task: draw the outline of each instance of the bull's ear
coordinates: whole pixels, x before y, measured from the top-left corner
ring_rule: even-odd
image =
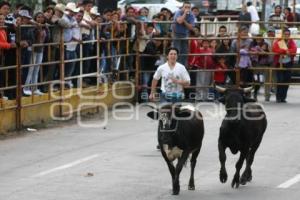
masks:
[[[151,111],[147,113],[147,116],[152,119],[154,120],[158,120],[158,116],[159,118],[158,113],[157,111]]]
[[[223,104],[225,104],[225,98],[226,97],[222,96],[218,98],[218,101]]]
[[[245,103],[253,102],[257,102],[258,101],[252,98],[246,97],[244,96],[243,98]]]

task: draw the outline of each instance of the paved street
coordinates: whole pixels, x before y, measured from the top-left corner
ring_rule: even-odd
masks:
[[[82,122],[90,127],[80,127],[77,123],[73,124],[60,125],[56,128],[29,132],[23,136],[0,141],[0,200],[113,200],[172,199],[233,200],[283,200],[298,200],[300,196],[300,150],[299,146],[300,142],[300,87],[292,87],[289,92],[288,104],[276,104],[273,96],[271,102],[263,103],[268,119],[268,127],[261,145],[256,155],[253,166],[253,180],[249,184],[233,190],[230,185],[234,172],[237,156],[233,156],[227,149],[227,169],[229,178],[226,184],[219,183],[219,165],[217,147],[218,130],[221,122],[221,118],[213,117],[215,104],[211,103],[201,106],[200,109],[204,116],[205,132],[202,149],[199,156],[195,172],[196,191],[188,191],[187,187],[190,169],[189,164],[183,170],[181,174],[181,192],[179,196],[171,196],[171,179],[167,167],[160,154],[155,148],[157,123],[145,116],[149,108],[135,109],[136,115],[127,112],[115,114],[124,120],[118,120],[110,112],[107,126],[94,128],[103,122],[103,117]]]

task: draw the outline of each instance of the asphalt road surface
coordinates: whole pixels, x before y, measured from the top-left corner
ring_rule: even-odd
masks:
[[[196,191],[188,191],[187,187],[190,169],[189,164],[184,168],[181,174],[181,192],[179,196],[171,196],[171,178],[166,165],[160,154],[156,149],[156,136],[157,122],[145,117],[150,108],[144,108],[133,107],[132,110],[122,108],[109,113],[106,127],[101,127],[105,121],[105,115],[79,123],[60,125],[54,128],[35,131],[31,130],[21,136],[0,141],[0,200],[113,200],[172,199],[233,200],[284,200],[300,200],[300,132],[299,128],[300,120],[300,88],[292,87],[289,92],[288,104],[276,104],[273,96],[271,102],[263,103],[268,119],[268,127],[261,145],[257,152],[253,166],[253,180],[248,184],[237,189],[232,189],[230,185],[234,172],[237,155],[233,155],[227,150],[227,163],[228,181],[224,184],[219,183],[219,165],[217,147],[218,130],[220,125],[223,107],[212,103],[201,105],[200,109],[204,116],[205,132],[202,149],[200,153],[195,171]]]

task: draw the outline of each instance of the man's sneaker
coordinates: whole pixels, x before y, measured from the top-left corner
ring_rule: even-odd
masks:
[[[38,89],[34,91],[34,95],[39,95],[40,96],[45,94]]]

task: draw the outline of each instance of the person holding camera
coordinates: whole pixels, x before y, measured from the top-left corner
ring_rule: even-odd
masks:
[[[178,61],[185,66],[187,66],[188,42],[187,37],[188,39],[189,33],[189,32],[193,30],[193,28],[195,25],[195,20],[194,16],[191,11],[191,3],[187,1],[186,0],[183,4],[182,8],[176,11],[174,15],[174,21],[172,25],[172,31],[173,43],[172,45],[178,49],[180,49],[181,54]]]

